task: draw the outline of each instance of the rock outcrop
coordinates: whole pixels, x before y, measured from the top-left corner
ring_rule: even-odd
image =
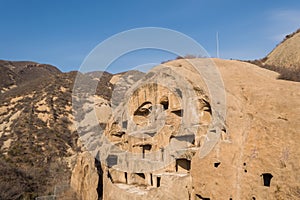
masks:
[[[78,194],[78,199],[89,200],[97,200],[98,198],[97,187],[98,189],[99,176],[97,170],[95,166],[95,158],[91,156],[89,152],[84,152],[80,154],[79,153],[76,164],[72,172],[71,180],[70,184],[72,189]]]
[[[102,158],[103,180],[103,199],[223,199],[300,199],[300,164],[299,136],[300,104],[299,83],[277,80],[278,74],[258,67],[254,65],[237,61],[213,60],[219,70],[224,83],[226,94],[226,114],[224,123],[210,125],[218,114],[214,112],[211,96],[208,89],[200,75],[194,70],[193,66],[206,66],[207,59],[194,59],[186,60],[182,59],[165,63],[164,67],[167,73],[150,71],[141,81],[131,86],[124,96],[123,101],[116,109],[112,116],[104,133],[109,142],[103,143],[107,147],[107,151],[100,150],[99,154]],[[180,77],[181,82],[179,83],[176,77]]]

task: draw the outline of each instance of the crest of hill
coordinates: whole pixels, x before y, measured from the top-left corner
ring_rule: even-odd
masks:
[[[300,29],[297,30],[297,31],[289,35],[287,35],[285,39],[265,58],[265,64],[269,65],[273,65],[279,67],[289,68],[300,69]]]
[[[296,31],[286,36],[284,40],[273,49],[265,58],[257,60],[251,61],[249,61],[249,62],[270,70],[278,72],[280,74],[278,78],[281,79],[295,81],[300,82],[300,28]]]
[[[1,88],[5,87],[6,88],[19,85],[22,84],[42,78],[54,76],[62,73],[59,69],[51,65],[45,64],[41,64],[33,62],[27,61],[12,61],[0,60],[0,68],[1,72],[0,77],[0,86]]]

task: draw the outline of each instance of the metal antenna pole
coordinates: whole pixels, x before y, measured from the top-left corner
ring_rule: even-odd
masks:
[[[219,58],[219,34],[217,31],[216,36],[216,42],[217,54],[217,58]]]

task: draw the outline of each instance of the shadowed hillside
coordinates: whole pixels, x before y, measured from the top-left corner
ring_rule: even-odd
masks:
[[[0,199],[32,199],[35,197],[53,194],[54,188],[58,186],[68,184],[71,176],[71,170],[76,160],[77,153],[81,151],[81,146],[77,143],[78,136],[73,124],[74,118],[72,114],[72,98],[71,94],[74,82],[78,72],[61,73],[56,67],[30,62],[20,62],[0,61],[1,78],[0,87],[1,92],[0,101]],[[106,99],[110,99],[112,86],[109,82],[112,75],[108,73],[104,73],[98,86],[96,94]],[[96,78],[103,73],[97,73],[86,75],[78,74],[87,78]]]

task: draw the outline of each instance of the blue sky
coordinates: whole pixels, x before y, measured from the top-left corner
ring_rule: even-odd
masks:
[[[173,0],[136,0],[120,1],[64,0],[0,0],[0,59],[11,60],[28,60],[51,64],[56,66],[63,71],[77,70],[85,58],[96,45],[115,34],[130,29],[142,27],[160,27],[172,29],[183,33],[191,37],[204,47],[212,57],[216,57],[216,32],[219,32],[220,44],[220,57],[227,59],[249,59],[262,58],[269,52],[283,39],[285,35],[294,31],[300,27],[300,0],[251,1],[225,0],[189,0],[185,1]],[[173,58],[175,56],[164,52],[150,50],[143,52],[132,53],[117,60],[109,71],[114,72],[123,71],[147,63],[155,63]]]

